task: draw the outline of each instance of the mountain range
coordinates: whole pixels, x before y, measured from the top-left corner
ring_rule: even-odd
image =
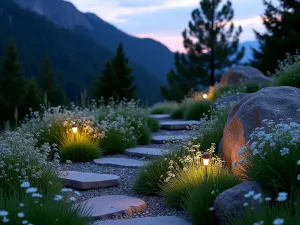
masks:
[[[83,89],[88,88],[96,75],[100,75],[106,60],[112,57],[119,43],[123,44],[126,53],[129,59],[138,87],[138,96],[143,100],[147,99],[149,103],[157,101],[162,99],[159,88],[162,84],[166,82],[166,73],[174,66],[174,60],[173,53],[165,46],[159,42],[148,38],[139,38],[129,35],[103,20],[96,15],[91,13],[83,13],[76,9],[74,5],[69,2],[61,0],[0,0],[0,55],[4,55],[10,37],[14,37],[16,43],[20,54],[20,59],[23,63],[24,72],[28,76],[38,77],[42,58],[45,53],[49,55],[56,73],[58,79],[66,91],[68,96],[71,100],[75,100],[79,98],[79,94]],[[257,43],[241,43],[241,46],[253,46]],[[252,56],[246,54],[244,61],[246,61]],[[21,8],[14,4],[15,1]]]

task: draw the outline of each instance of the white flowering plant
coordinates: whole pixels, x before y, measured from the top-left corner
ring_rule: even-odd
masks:
[[[300,124],[292,121],[289,118],[276,123],[272,120],[263,120],[263,126],[255,129],[255,130],[250,136],[250,140],[241,149],[238,153],[240,161],[234,163],[241,175],[243,175],[244,179],[257,181],[268,191],[272,193],[279,191],[284,191],[291,193],[292,189],[299,188],[300,172],[299,162],[300,158]]]

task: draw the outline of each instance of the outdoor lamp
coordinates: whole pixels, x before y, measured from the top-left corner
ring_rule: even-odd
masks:
[[[74,134],[77,133],[77,124],[73,124],[72,126],[72,130]]]
[[[208,154],[204,154],[202,155],[203,163],[206,167],[207,166],[209,165],[210,157],[210,155]]]
[[[205,99],[207,98],[207,94],[205,92],[203,95],[204,100]]]

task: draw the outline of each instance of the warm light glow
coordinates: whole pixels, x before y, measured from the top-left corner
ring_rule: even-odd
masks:
[[[203,96],[204,100],[205,99],[208,97],[206,93],[204,93]]]
[[[203,163],[206,167],[207,166],[209,165],[210,157],[210,155],[208,154],[204,154],[202,155]]]
[[[72,130],[74,134],[77,133],[77,125],[75,124],[72,125]]]

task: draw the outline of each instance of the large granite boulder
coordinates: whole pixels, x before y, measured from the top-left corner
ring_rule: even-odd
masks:
[[[240,100],[246,95],[248,94],[246,93],[242,93],[243,92],[239,93],[236,93],[232,95],[219,99],[213,103],[212,108],[214,110],[216,109],[218,105],[224,105],[228,104],[232,102],[236,102]]]
[[[300,123],[300,118],[297,112],[300,107],[300,89],[286,86],[280,87],[272,87],[264,88],[254,93],[244,96],[233,108],[229,116],[226,124],[224,130],[222,145],[224,159],[228,165],[233,165],[234,162],[238,162],[242,159],[237,154],[240,149],[249,139],[250,134],[256,129],[254,128],[263,126],[262,120],[267,119],[271,119],[278,122],[281,119],[285,119],[290,118],[294,121]]]
[[[245,182],[231,188],[223,192],[217,196],[214,202],[213,206],[215,211],[215,215],[218,219],[220,225],[224,225],[227,224],[228,216],[238,217],[243,216],[244,211],[248,207],[252,207],[258,209],[260,204],[263,200],[264,196],[263,194],[263,190],[259,183],[253,181],[249,182]]]
[[[226,71],[222,76],[220,82],[221,84],[225,84],[232,85],[239,84],[243,82],[246,82],[261,83],[259,84],[271,82],[271,79],[267,77],[260,71],[255,68],[247,66],[240,66],[240,65],[232,68]]]

